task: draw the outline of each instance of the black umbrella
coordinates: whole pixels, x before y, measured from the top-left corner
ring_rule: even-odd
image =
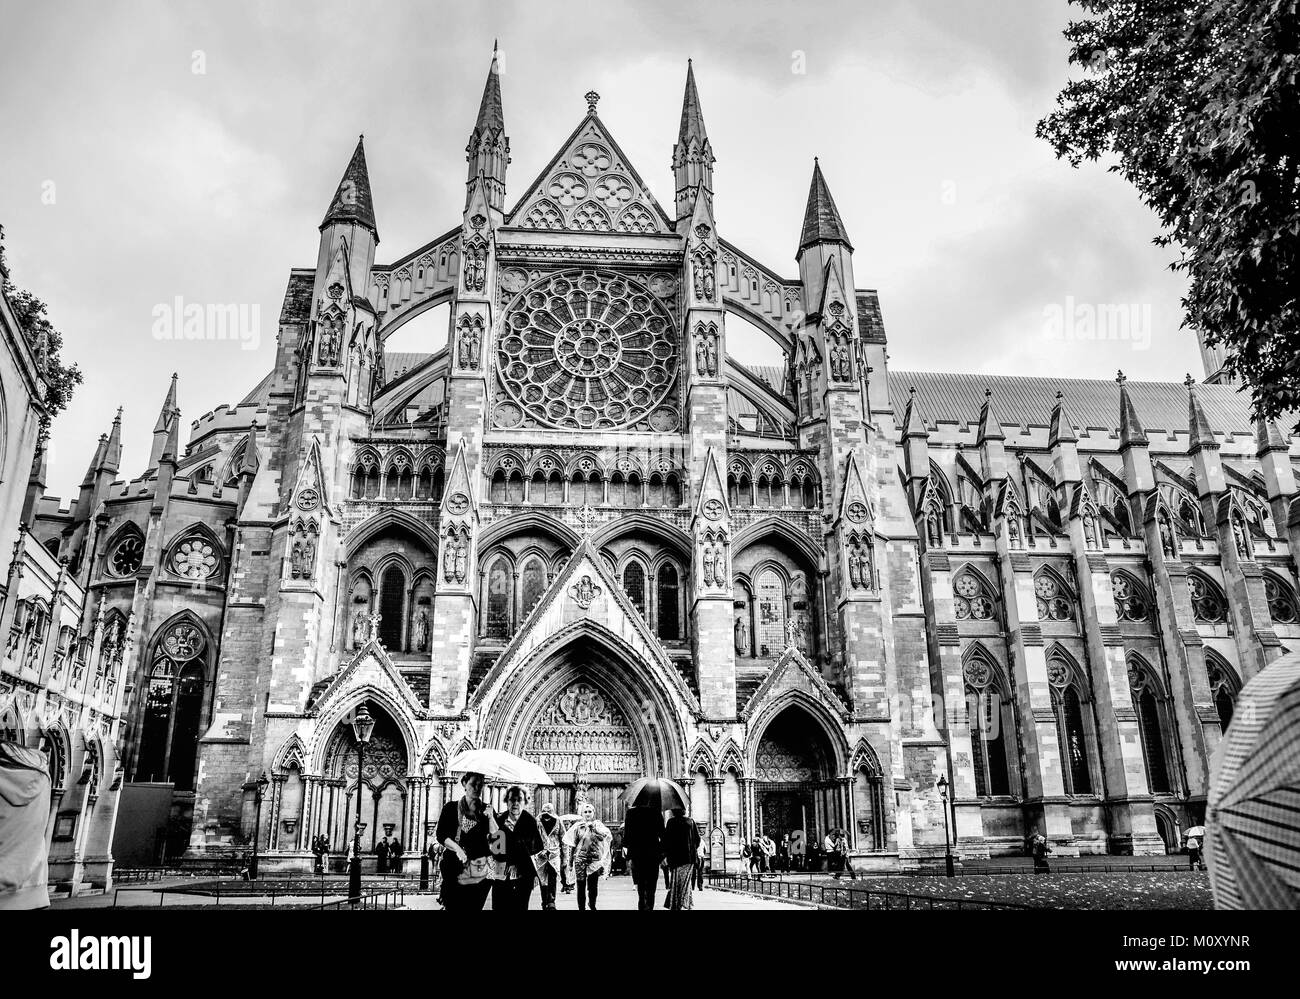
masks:
[[[648,807],[661,812],[679,808],[684,810],[688,808],[687,797],[680,785],[670,779],[661,777],[640,778],[628,787],[624,794],[628,807]]]

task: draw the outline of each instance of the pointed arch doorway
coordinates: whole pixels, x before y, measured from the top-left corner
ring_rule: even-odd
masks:
[[[537,763],[554,779],[556,787],[537,789],[537,805],[551,801],[562,814],[574,811],[581,795],[593,804],[602,820],[613,825],[623,821],[623,791],[642,775],[677,775],[681,759],[680,721],[665,693],[649,679],[649,666],[630,662],[628,655],[595,637],[584,635],[518,669],[485,712],[485,745],[497,745]]]

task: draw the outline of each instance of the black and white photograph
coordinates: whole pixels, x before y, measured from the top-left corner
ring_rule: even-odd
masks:
[[[0,973],[201,987],[220,953],[253,982],[357,985],[381,974],[379,945],[440,967],[485,933],[533,934],[601,984],[705,985],[674,958],[741,965],[856,969],[876,947],[934,988],[1013,957],[1019,968],[1074,973],[1138,982],[1198,977],[1222,989],[1287,961],[1274,910],[1300,909],[1300,11],[1298,0],[611,0],[601,2],[402,0],[0,0]],[[500,912],[719,912],[689,917],[505,917]],[[369,912],[345,931],[315,912]]]

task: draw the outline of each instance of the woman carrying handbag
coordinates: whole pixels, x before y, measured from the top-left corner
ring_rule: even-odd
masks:
[[[446,803],[437,822],[435,837],[445,848],[441,863],[443,905],[449,911],[480,911],[484,906],[496,871],[489,840],[497,834],[497,824],[492,809],[481,799],[485,777],[478,773],[465,773],[461,779],[464,794],[459,800]]]

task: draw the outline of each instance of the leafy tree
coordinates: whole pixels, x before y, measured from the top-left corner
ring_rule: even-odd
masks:
[[[35,354],[47,386],[45,401],[48,413],[41,427],[41,439],[48,437],[50,423],[70,402],[75,387],[83,382],[83,374],[76,363],[65,364],[62,358],[63,336],[48,319],[46,304],[31,292],[18,289],[11,280],[4,260],[3,227],[0,227],[0,289],[8,301],[21,330]]]
[[[1111,168],[1132,183],[1163,225],[1156,245],[1178,247],[1181,255],[1171,266],[1189,276],[1183,325],[1201,331],[1207,344],[1226,348],[1228,372],[1250,387],[1255,414],[1271,418],[1300,408],[1300,315],[1297,246],[1300,241],[1300,93],[1300,5],[1294,0],[1069,0],[1090,16],[1069,23],[1070,63],[1086,69],[1083,78],[1069,82],[1058,96],[1056,109],[1038,124],[1037,133],[1075,167],[1084,159],[1116,158]]]

